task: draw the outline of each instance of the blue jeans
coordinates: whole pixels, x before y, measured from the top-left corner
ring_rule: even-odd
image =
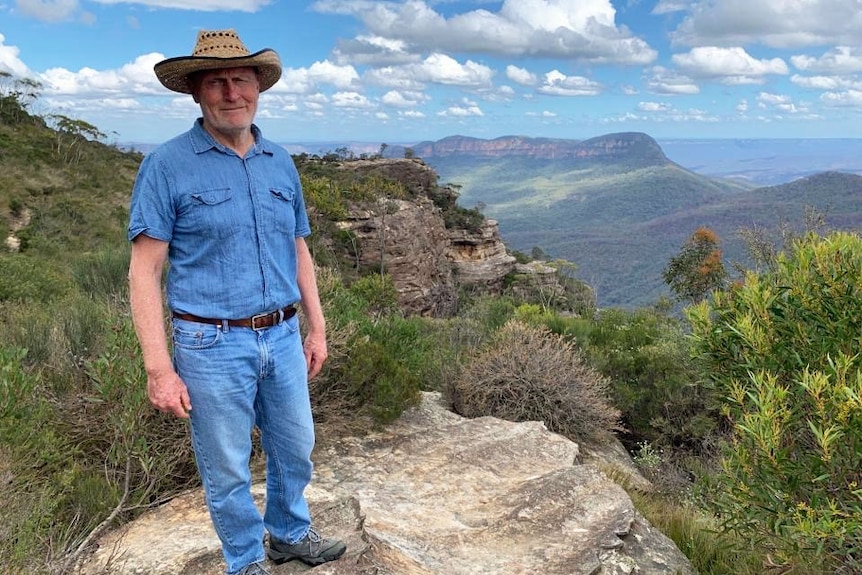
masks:
[[[213,525],[220,539],[228,573],[234,573],[251,563],[265,559],[264,530],[281,541],[295,542],[304,537],[310,527],[310,515],[303,493],[312,476],[311,454],[314,444],[314,430],[308,391],[306,362],[303,353],[298,318],[294,317],[279,325],[256,331],[249,328],[221,326],[173,319],[174,367],[187,386],[191,401],[191,432],[195,455]],[[252,499],[249,463],[252,447],[252,431],[255,424],[260,429],[262,446],[266,454],[266,508],[262,518]]]

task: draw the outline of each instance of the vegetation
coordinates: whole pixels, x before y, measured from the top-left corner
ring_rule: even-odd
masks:
[[[702,227],[693,233],[684,245],[680,253],[671,259],[663,273],[663,277],[673,293],[681,300],[692,303],[696,303],[703,300],[713,290],[722,287],[727,275],[722,258],[722,251],[718,248],[719,242],[718,236],[710,229]]]
[[[576,347],[570,342],[544,328],[531,326],[513,319],[497,330],[488,346],[469,361],[453,384],[450,392],[456,412],[471,417],[490,415],[512,421],[544,421],[550,430],[572,438],[591,439],[605,439],[609,433],[618,429],[619,411],[611,405],[608,395],[608,381],[586,364]]]
[[[418,400],[420,390],[440,391],[467,416],[492,415],[515,420],[536,419],[578,441],[616,433],[658,490],[647,494],[627,486],[641,514],[675,541],[701,575],[719,575],[860,573],[862,393],[859,350],[862,343],[862,243],[855,233],[798,236],[774,250],[764,238],[750,235],[758,264],[741,282],[684,292],[699,302],[680,318],[666,300],[641,309],[596,308],[593,289],[580,280],[563,281],[564,293],[508,289],[502,296],[459,295],[458,316],[443,319],[404,316],[386,270],[358,270],[349,257],[352,238],[334,226],[352,204],[410,197],[416,190],[378,172],[347,176],[337,165],[352,155],[344,149],[329,158],[297,158],[316,231],[311,246],[320,267],[318,281],[328,322],[330,360],[310,388],[321,441],[385,426]],[[128,310],[126,205],[140,156],[105,145],[98,130],[88,125],[44,120],[26,111],[38,87],[0,76],[0,230],[18,240],[0,248],[0,492],[6,512],[0,515],[0,573],[67,574],[79,553],[103,531],[117,526],[198,483],[185,423],[152,410],[145,396],[145,378]],[[674,243],[680,270],[700,270],[710,235],[696,231],[692,244]],[[431,189],[429,198],[443,210],[457,206],[458,186]],[[531,257],[517,253],[523,263],[538,258],[571,273],[571,265],[535,247]],[[606,165],[602,176],[622,182]]]
[[[740,533],[771,553],[773,560],[790,566],[813,565],[832,573],[862,573],[862,345],[862,239],[856,234],[834,233],[823,239],[812,235],[797,242],[788,253],[781,254],[773,271],[758,276],[750,273],[741,284],[689,310],[699,361],[723,404],[725,415],[733,427],[732,439],[723,459],[722,473],[715,476],[713,501],[725,528]]]

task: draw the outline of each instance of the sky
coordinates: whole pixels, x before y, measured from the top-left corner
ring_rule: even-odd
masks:
[[[261,95],[256,122],[268,138],[280,142],[361,142],[407,144],[454,135],[493,138],[510,135],[580,139],[636,130],[660,138],[862,138],[862,0],[16,0],[0,0],[0,73],[0,91],[14,89],[19,78],[39,82],[39,97],[30,107],[40,115],[58,114],[92,124],[112,143],[158,143],[189,128],[200,111],[189,96],[169,92],[156,80],[152,66],[165,58],[190,55],[199,30],[234,28],[251,52],[272,47],[281,57],[284,72],[279,83]]]

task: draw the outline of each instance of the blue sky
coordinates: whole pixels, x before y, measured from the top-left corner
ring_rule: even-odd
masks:
[[[41,83],[35,113],[58,113],[93,124],[115,142],[157,143],[189,127],[198,110],[190,98],[167,92],[153,76],[153,64],[167,57],[189,55],[199,29],[235,28],[251,51],[271,47],[280,54],[285,71],[280,82],[261,97],[257,121],[268,137],[280,142],[340,142],[413,143],[457,134],[483,138],[514,135],[583,139],[618,131],[642,131],[659,138],[862,138],[862,0],[316,0],[0,0],[0,70]],[[0,90],[10,89],[7,77]]]

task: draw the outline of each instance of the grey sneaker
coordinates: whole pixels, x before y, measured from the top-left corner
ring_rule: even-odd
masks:
[[[271,575],[269,571],[265,567],[263,562],[256,562],[248,565],[238,572],[237,575]]]
[[[298,559],[309,565],[317,565],[337,559],[345,552],[346,546],[341,540],[323,538],[311,527],[306,536],[296,543],[290,544],[270,537],[268,555],[271,560],[277,564],[281,564],[294,559]]]

